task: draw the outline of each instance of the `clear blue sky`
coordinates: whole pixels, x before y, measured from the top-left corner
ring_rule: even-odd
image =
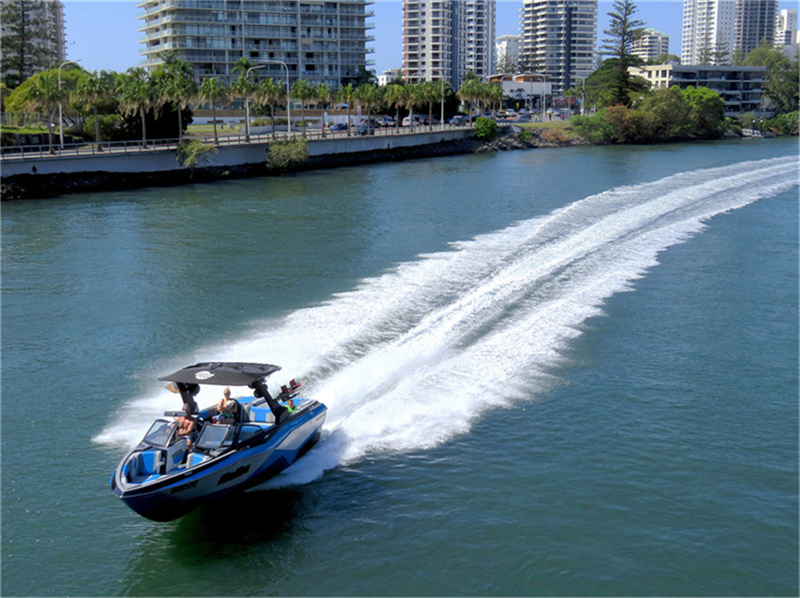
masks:
[[[69,60],[79,60],[83,67],[89,70],[109,70],[121,72],[140,63],[138,21],[136,3],[128,0],[81,1],[65,0],[66,34]],[[376,51],[369,56],[377,73],[402,66],[402,13],[400,0],[377,0],[372,7],[375,13],[373,34],[376,40],[370,44]],[[644,21],[647,27],[655,29],[670,36],[670,52],[680,55],[682,0],[639,0],[637,17]],[[519,34],[519,9],[522,4],[521,0],[497,0],[497,36]],[[609,1],[599,1],[598,41],[602,39],[608,21],[607,14],[613,4]],[[797,4],[790,2],[780,2],[780,8],[794,8]]]

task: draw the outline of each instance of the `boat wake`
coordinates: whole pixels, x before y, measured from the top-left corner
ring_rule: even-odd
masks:
[[[308,381],[304,394],[328,405],[328,419],[321,444],[286,472],[269,482],[269,486],[306,483],[321,476],[324,471],[379,452],[427,449],[465,432],[488,410],[531,399],[559,383],[552,372],[565,362],[564,352],[588,318],[602,314],[602,303],[615,293],[631,290],[633,282],[657,264],[658,253],[700,232],[708,218],[784,192],[797,184],[797,158],[786,157],[677,174],[658,181],[614,189],[581,200],[548,215],[520,222],[498,231],[453,244],[450,251],[420,256],[418,260],[401,264],[379,277],[364,280],[356,290],[335,296],[324,305],[300,310],[231,346],[204,348],[197,360],[272,361],[284,367],[271,381],[271,389],[284,382],[281,373]],[[137,416],[113,423],[95,438],[96,443],[134,445],[153,418],[163,410],[164,397],[150,396],[134,400]],[[281,347],[280,355],[264,354],[264,347]]]

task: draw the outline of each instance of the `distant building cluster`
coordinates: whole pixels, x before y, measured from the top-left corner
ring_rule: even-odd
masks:
[[[723,65],[732,63],[735,56],[743,57],[765,40],[778,48],[788,52],[786,47],[792,46],[797,47],[797,10],[785,9],[778,12],[778,0],[684,0],[681,61],[685,64]]]
[[[142,65],[152,70],[163,62],[165,51],[190,64],[198,81],[212,76],[229,85],[237,75],[236,65],[243,57],[258,68],[261,75],[292,83],[300,79],[336,87],[363,80],[372,63],[373,0],[139,0]],[[485,81],[494,80],[530,96],[537,85],[557,95],[580,84],[595,70],[598,62],[598,0],[521,0],[519,30],[516,34],[496,36],[496,0],[402,0],[402,65],[377,77],[384,84],[398,77],[412,82],[444,78],[456,90],[470,71]],[[743,56],[766,39],[794,58],[800,41],[796,9],[778,10],[778,0],[683,0],[683,18],[680,60],[682,65],[730,66],[735,56]],[[3,77],[24,77],[67,60],[63,3],[57,0],[2,0]],[[648,28],[632,47],[633,53],[651,64],[670,51],[668,35]],[[652,73],[670,72],[681,80],[690,76],[662,66],[644,74],[657,85],[663,82]],[[28,49],[15,53],[13,43],[25,35]]]

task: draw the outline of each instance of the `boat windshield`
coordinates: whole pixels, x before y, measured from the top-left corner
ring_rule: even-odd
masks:
[[[167,447],[171,435],[174,428],[171,421],[160,419],[154,422],[142,441],[149,445],[163,447]]]
[[[232,426],[226,425],[206,424],[203,428],[202,433],[196,444],[197,447],[203,449],[217,449],[223,446],[227,446],[231,444],[232,436],[231,432]]]

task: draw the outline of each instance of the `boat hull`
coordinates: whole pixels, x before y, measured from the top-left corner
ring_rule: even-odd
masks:
[[[123,460],[112,478],[112,491],[135,512],[153,521],[169,521],[179,518],[199,506],[226,495],[257,486],[289,467],[319,440],[326,413],[326,407],[318,403],[300,416],[291,418],[272,431],[263,444],[224,454],[186,469],[181,469],[142,484],[127,484],[123,469],[127,458]]]

